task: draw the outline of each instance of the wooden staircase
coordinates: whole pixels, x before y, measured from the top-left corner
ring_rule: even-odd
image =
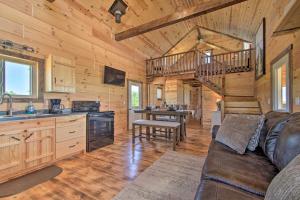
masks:
[[[254,97],[245,97],[229,96],[225,96],[223,102],[222,110],[223,110],[224,115],[229,114],[249,114],[258,115],[262,114],[261,107],[259,101]]]
[[[218,94],[222,97],[222,115],[231,114],[261,114],[260,103],[253,97],[225,96],[225,86],[226,74],[235,73],[248,72],[252,71],[255,65],[255,60],[254,58],[255,52],[252,48],[248,50],[244,50],[208,56],[197,50],[170,55],[152,59],[146,60],[146,69],[148,82],[152,80],[156,77],[189,74],[194,74],[194,77],[202,84]]]

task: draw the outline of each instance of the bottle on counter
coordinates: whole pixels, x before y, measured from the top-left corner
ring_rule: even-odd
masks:
[[[36,110],[32,102],[31,100],[25,110],[26,114],[33,114],[37,111]]]

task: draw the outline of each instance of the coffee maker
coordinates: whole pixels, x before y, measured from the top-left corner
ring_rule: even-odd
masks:
[[[54,114],[58,114],[62,113],[65,107],[63,107],[65,106],[61,104],[61,99],[50,99],[49,102],[49,113]]]

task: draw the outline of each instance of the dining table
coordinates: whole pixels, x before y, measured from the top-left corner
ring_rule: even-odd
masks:
[[[145,114],[147,120],[156,120],[157,115],[158,116],[162,116],[175,117],[176,121],[180,123],[180,139],[181,141],[185,140],[186,136],[186,132],[184,127],[185,123],[186,116],[190,114],[190,111],[188,110],[176,110],[158,109],[136,109],[135,108],[134,113],[138,113]],[[150,133],[150,129],[146,129],[147,134],[148,133]]]

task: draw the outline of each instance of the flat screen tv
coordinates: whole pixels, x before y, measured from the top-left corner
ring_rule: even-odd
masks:
[[[105,66],[104,73],[104,83],[106,84],[110,84],[120,86],[125,86],[125,82],[126,72],[112,68],[112,67]]]

